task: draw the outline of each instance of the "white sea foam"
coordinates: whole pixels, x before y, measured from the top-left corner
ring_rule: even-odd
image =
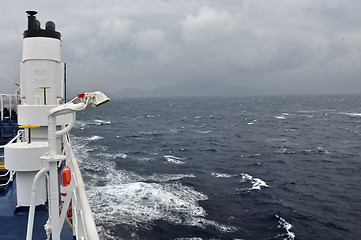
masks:
[[[180,158],[170,155],[165,155],[164,158],[166,158],[167,162],[173,163],[176,164],[183,164],[186,162],[180,160],[184,160],[184,158]]]
[[[203,228],[209,226],[213,227],[222,232],[232,232],[237,230],[236,227],[219,224],[205,218],[207,214],[203,208],[197,204],[201,201],[209,199],[205,194],[200,193],[189,187],[181,185],[180,183],[156,183],[134,182],[126,184],[97,187],[88,191],[92,209],[96,213],[95,218],[96,222],[106,222],[110,225],[119,224],[130,225],[136,227],[148,225],[157,220],[163,220],[174,224],[190,226],[195,226]]]
[[[195,131],[202,134],[207,134],[211,132],[212,131]]]
[[[284,116],[275,116],[276,119],[286,119],[286,117]]]
[[[353,117],[361,117],[361,113],[354,113],[356,112],[351,113],[341,112],[342,113],[338,113],[342,115],[347,115]]]
[[[224,174],[226,173],[220,173],[212,172],[211,175],[217,178],[230,178],[234,176],[236,175]]]
[[[199,205],[199,201],[203,201],[208,199],[207,195],[196,191],[191,187],[182,185],[178,180],[184,178],[194,178],[194,174],[156,174],[143,176],[129,171],[116,169],[116,163],[105,158],[100,162],[97,158],[92,158],[89,151],[83,152],[90,149],[87,142],[82,142],[82,138],[78,137],[73,137],[73,146],[76,148],[81,145],[82,149],[74,149],[77,156],[87,161],[81,161],[81,168],[85,169],[84,174],[87,179],[87,191],[96,223],[100,225],[105,224],[112,227],[116,224],[130,225],[133,227],[150,227],[155,220],[163,220],[173,224],[198,227],[203,228],[210,227],[222,232],[232,232],[238,230],[234,226],[222,224],[206,219],[207,214],[203,208]],[[180,161],[184,159],[169,155],[165,155],[167,161],[174,162]],[[102,152],[103,156],[111,157],[118,154],[109,154]],[[103,173],[94,173],[95,170]],[[119,157],[124,156],[120,152]],[[105,232],[102,236],[108,236]],[[87,169],[92,169],[92,171],[87,171]]]
[[[153,161],[156,159],[149,157],[136,157],[136,160],[140,162],[148,162]]]
[[[132,183],[99,187],[95,188],[89,191],[89,196],[92,200],[92,208],[96,213],[95,217],[97,221],[101,222],[105,221],[111,224],[119,223],[123,224],[136,226],[151,223],[149,222],[162,219],[177,224],[193,225],[197,223],[197,219],[206,216],[205,210],[198,205],[198,201],[207,199],[207,196],[181,184],[177,183],[164,184],[156,183],[134,182]]]
[[[284,228],[287,232],[286,234],[278,235],[279,237],[281,236],[285,236],[284,240],[293,240],[295,239],[295,235],[291,230],[293,226],[284,219],[283,218],[278,216],[278,215],[275,216],[279,219],[279,223],[278,228]]]
[[[84,140],[93,141],[99,140],[105,138],[97,135],[95,135],[90,137],[89,137]]]
[[[74,124],[74,127],[77,128],[84,129],[84,127],[88,124],[84,121],[76,120]]]
[[[165,182],[179,180],[185,178],[192,178],[196,177],[192,174],[154,174],[148,177],[145,177],[144,180],[148,181],[161,182]]]
[[[111,122],[109,121],[97,119],[96,118],[93,122],[93,124],[98,125],[107,124],[111,124]]]
[[[97,156],[101,156],[106,158],[107,159],[112,159],[121,158],[125,159],[127,156],[127,154],[123,153],[117,153],[113,154],[107,153],[100,153],[98,154],[97,155]]]
[[[244,190],[260,190],[262,186],[263,187],[270,187],[264,181],[258,178],[256,178],[250,175],[245,173],[241,173],[242,178],[241,181],[242,182],[249,182],[253,185],[252,186],[251,188],[243,189]]]
[[[175,240],[202,240],[202,238],[194,237],[190,237],[192,238],[178,238]]]

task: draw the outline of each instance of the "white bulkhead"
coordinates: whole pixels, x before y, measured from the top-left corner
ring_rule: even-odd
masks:
[[[21,77],[20,81],[21,91],[21,105],[58,105],[60,100],[61,102],[64,97],[64,65],[61,61],[61,56],[60,52],[61,46],[61,41],[58,39],[43,37],[32,37],[23,39],[23,58],[21,64]],[[44,91],[43,86],[46,92],[44,97]]]
[[[17,202],[17,206],[30,206],[30,199],[32,186],[29,187],[29,181],[31,185],[36,174],[41,168],[41,164],[40,157],[46,153],[48,149],[48,143],[36,142],[31,143],[23,142],[17,142],[19,143],[7,144],[5,147],[4,153],[6,161],[5,162],[5,169],[16,171]],[[45,178],[42,178],[39,183],[38,187],[38,191],[36,197],[36,205],[45,204],[46,200],[46,191]]]
[[[16,171],[17,199],[17,206],[29,206],[31,197],[31,191],[34,178],[36,174],[40,169],[40,157],[46,153],[48,148],[48,117],[50,109],[60,105],[64,100],[64,63],[61,62],[61,34],[55,30],[55,24],[52,22],[47,22],[44,29],[41,28],[40,23],[36,18],[37,11],[27,11],[28,17],[28,29],[24,31],[23,48],[22,60],[20,64],[20,96],[21,102],[18,106],[18,125],[37,125],[37,128],[26,129],[26,132],[31,130],[31,138],[26,142],[9,144],[4,148],[5,161],[5,165],[8,169]],[[38,187],[39,195],[37,196],[36,205],[43,204],[46,202],[46,193],[45,176],[40,182]],[[69,117],[65,116],[57,118],[57,129],[60,129],[69,122]],[[57,139],[57,153],[61,153],[61,148],[60,139]],[[28,139],[30,134],[26,134]]]

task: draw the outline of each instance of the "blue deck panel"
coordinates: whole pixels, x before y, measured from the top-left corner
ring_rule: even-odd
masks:
[[[17,240],[26,238],[28,215],[27,211],[21,211],[15,214],[16,206],[16,176],[13,182],[9,184],[6,190],[0,192],[0,239],[5,239],[10,240],[15,239]],[[42,208],[36,210],[35,216],[33,234],[33,240],[40,240],[46,239],[46,234],[44,229],[44,225],[48,218],[48,213],[45,206],[40,207]],[[66,225],[65,223],[61,234],[61,239],[73,239],[72,233]]]

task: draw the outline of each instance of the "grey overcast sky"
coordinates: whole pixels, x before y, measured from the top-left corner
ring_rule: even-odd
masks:
[[[22,0],[2,2],[0,28],[0,92],[12,92],[16,89],[2,74],[19,83],[19,63],[21,59],[22,43],[22,34],[27,26],[26,10],[37,10],[43,28],[47,20],[54,21],[58,31],[62,32],[63,60],[68,65],[68,86],[73,91],[88,91],[95,90],[114,91],[129,88],[136,88],[147,90],[163,86],[169,86],[182,82],[217,82],[255,88],[269,89],[283,93],[361,93],[361,0],[355,0],[111,0],[67,0],[59,1]]]

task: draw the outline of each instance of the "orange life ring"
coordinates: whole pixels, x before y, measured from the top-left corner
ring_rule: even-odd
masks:
[[[70,168],[67,166],[65,166],[62,171],[62,178],[61,193],[61,197],[63,202],[67,194],[66,191],[67,187],[70,185],[71,179],[71,175]],[[72,216],[72,200],[70,200],[70,202],[67,215],[70,219]]]

